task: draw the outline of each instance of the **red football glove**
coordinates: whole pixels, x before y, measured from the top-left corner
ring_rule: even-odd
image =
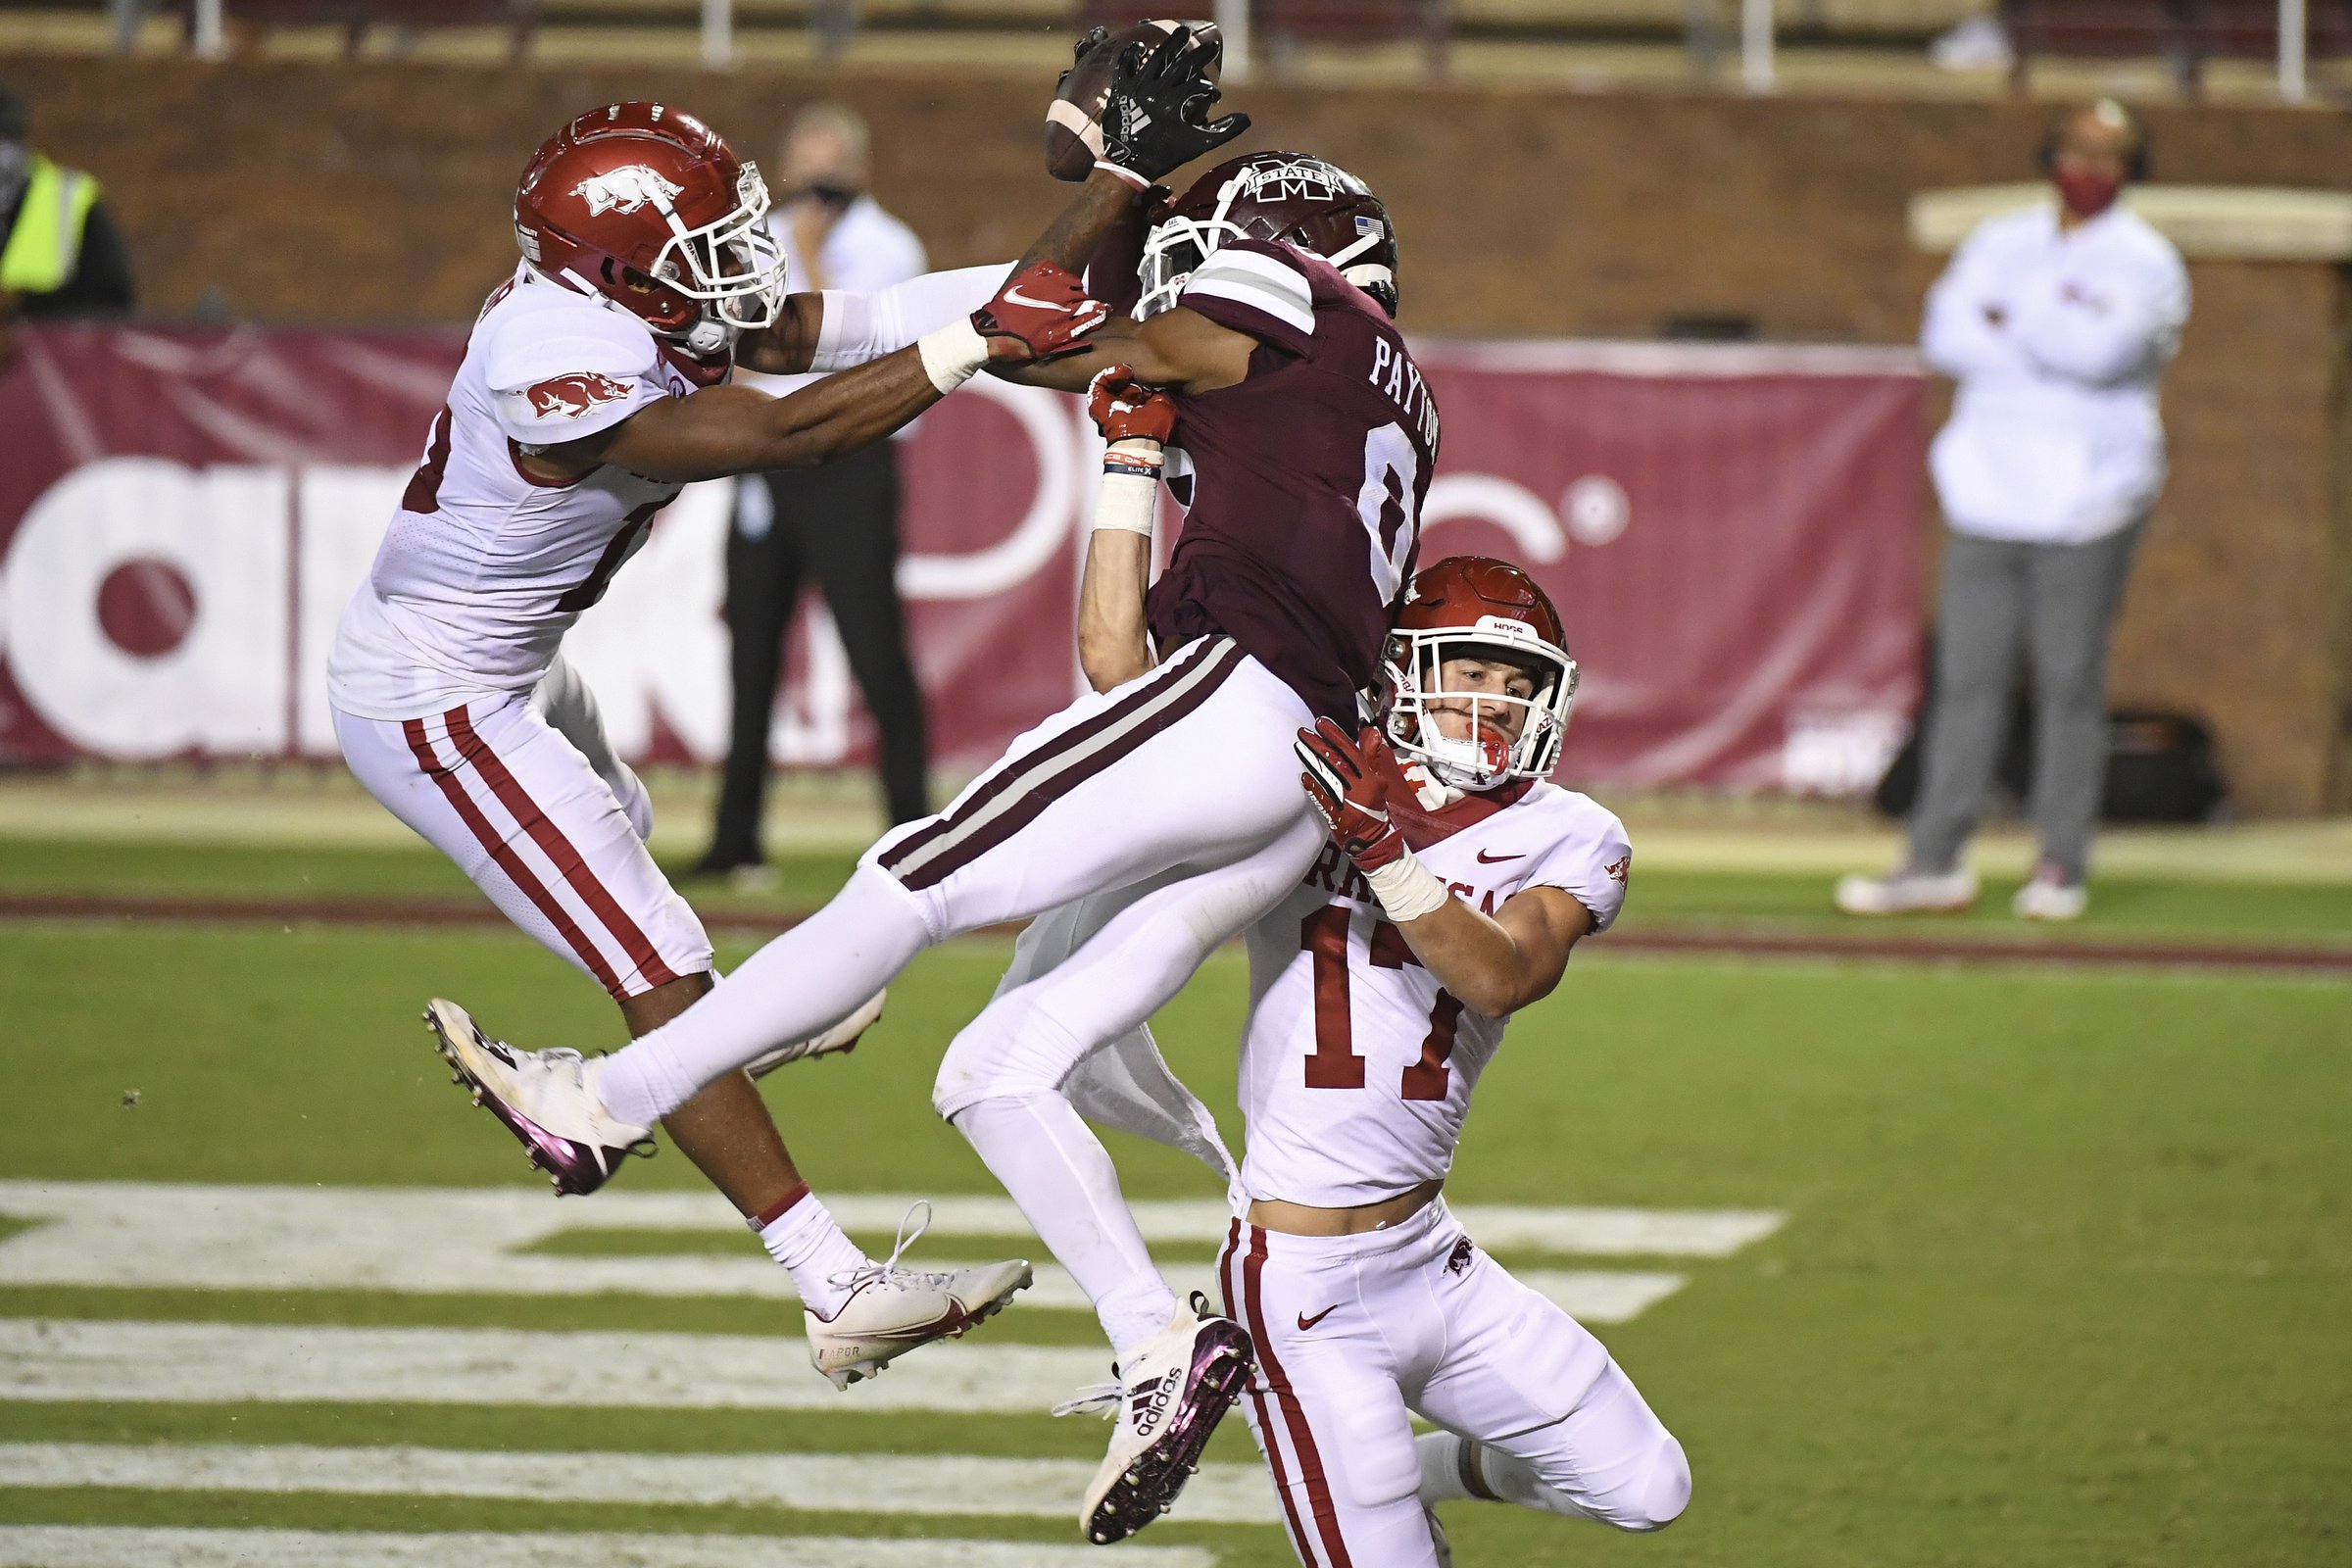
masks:
[[[1087,296],[1081,279],[1049,261],[1040,261],[1021,270],[985,306],[971,315],[971,326],[990,341],[991,358],[1018,363],[1044,361],[1080,351],[1079,338],[1101,326],[1109,316],[1105,305]]]
[[[1098,372],[1090,383],[1088,412],[1106,442],[1114,443],[1123,439],[1145,439],[1163,445],[1171,441],[1175,420],[1175,407],[1169,394],[1137,382],[1129,366],[1119,363]]]
[[[1389,775],[1397,770],[1393,752],[1376,729],[1367,727],[1353,740],[1333,720],[1320,717],[1314,727],[1299,730],[1294,747],[1306,769],[1300,780],[1309,798],[1326,820],[1334,840],[1359,868],[1369,872],[1396,861],[1408,849],[1405,839],[1387,811]]]

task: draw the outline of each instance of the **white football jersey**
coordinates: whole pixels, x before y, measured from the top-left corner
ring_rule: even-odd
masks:
[[[1329,1207],[1353,1206],[1386,1199],[1447,1173],[1477,1077],[1499,1047],[1507,1020],[1469,1010],[1423,968],[1337,846],[1327,848],[1301,886],[1249,932],[1251,1001],[1242,1056],[1238,1091],[1248,1126],[1242,1183],[1250,1197]],[[1494,797],[1468,796],[1408,830],[1416,856],[1455,895],[1490,914],[1526,887],[1564,889],[1592,913],[1595,931],[1609,927],[1622,906],[1630,874],[1631,848],[1618,817],[1585,796],[1540,781],[1500,805]]]
[[[329,698],[343,711],[379,720],[424,716],[488,694],[529,689],[544,676],[565,632],[648,535],[655,514],[683,488],[605,466],[568,484],[535,478],[520,469],[518,448],[558,445],[601,431],[653,403],[725,378],[664,347],[642,321],[612,304],[523,267],[488,301],[470,335],[466,356],[368,576],[346,607],[328,664]]]

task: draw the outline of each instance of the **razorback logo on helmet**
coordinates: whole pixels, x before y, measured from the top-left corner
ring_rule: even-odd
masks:
[[[575,186],[572,193],[586,201],[592,218],[613,210],[624,215],[633,214],[650,203],[665,211],[684,188],[644,165],[626,165],[592,176]]]
[[[629,396],[628,385],[599,372],[572,372],[531,385],[524,391],[534,414],[542,417],[561,416],[575,419],[583,416],[599,406],[622,400]]]

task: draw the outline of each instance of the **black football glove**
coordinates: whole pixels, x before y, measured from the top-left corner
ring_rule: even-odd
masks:
[[[1149,54],[1142,43],[1131,45],[1117,62],[1102,118],[1103,159],[1151,182],[1241,135],[1250,124],[1248,115],[1235,113],[1212,122],[1204,119],[1221,95],[1204,74],[1221,55],[1221,41],[1214,37],[1196,44],[1191,27],[1179,26]]]
[[[1073,42],[1073,66],[1061,72],[1056,81],[1055,96],[1059,97],[1068,78],[1078,64],[1083,62],[1086,56],[1109,38],[1109,30],[1105,25],[1098,24]]]

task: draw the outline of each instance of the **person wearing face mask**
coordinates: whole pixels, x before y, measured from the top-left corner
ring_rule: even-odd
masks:
[[[127,245],[102,202],[99,182],[87,173],[59,165],[28,147],[26,108],[19,94],[0,84],[0,365],[13,357],[13,326],[18,320],[128,314],[136,302]]]
[[[2112,98],[2059,113],[2041,150],[2056,201],[1988,219],[1969,235],[1928,296],[1921,344],[1930,365],[1958,381],[1952,415],[1931,446],[1931,471],[1947,525],[1934,652],[1938,694],[1926,722],[1921,792],[1908,822],[1906,861],[1887,876],[1846,876],[1835,890],[1838,908],[1860,915],[1967,909],[1979,889],[1963,858],[1997,761],[2021,651],[2030,653],[2035,718],[2031,814],[2040,842],[2036,865],[2012,906],[2021,918],[2072,919],[2086,908],[2085,874],[2108,751],[2105,683],[2108,633],[2135,547],[2167,473],[2158,391],[2189,313],[2189,280],[2176,247],[2118,200],[2148,164],[2144,134],[2134,115]]]
[[[733,701],[730,744],[711,845],[697,870],[756,885],[771,876],[760,842],[774,703],[783,646],[804,581],[816,579],[878,732],[884,804],[894,825],[927,812],[925,721],[897,592],[899,475],[895,443],[882,442],[820,467],[766,472],[742,481],[726,556]],[[920,239],[868,193],[868,137],[863,120],[843,105],[818,104],[800,113],[783,138],[780,157],[786,195],[769,220],[796,288],[877,292],[924,272],[927,259]],[[782,396],[807,377],[745,377],[746,382]]]

